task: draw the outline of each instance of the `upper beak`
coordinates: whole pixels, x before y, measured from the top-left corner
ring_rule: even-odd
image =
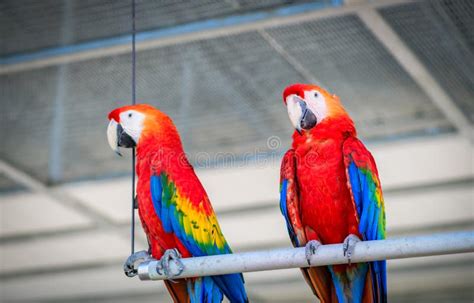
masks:
[[[113,119],[111,119],[108,126],[107,131],[107,136],[108,142],[113,151],[115,151],[119,156],[123,156],[120,152],[118,141],[119,137],[118,130],[118,126],[119,124]]]
[[[301,135],[303,129],[308,130],[314,127],[317,123],[317,119],[315,115],[307,105],[306,101],[300,97],[296,95],[291,95],[287,97],[287,108],[290,119],[297,132]]]

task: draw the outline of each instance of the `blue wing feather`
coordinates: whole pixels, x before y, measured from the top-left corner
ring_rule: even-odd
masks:
[[[168,233],[174,232],[183,244],[193,256],[204,256],[210,253],[214,254],[231,253],[229,246],[225,245],[222,251],[218,249],[216,245],[209,247],[209,251],[204,251],[198,244],[195,239],[186,235],[182,225],[182,216],[177,216],[178,211],[175,204],[169,202],[172,197],[168,196],[163,189],[164,185],[163,183],[166,178],[161,175],[153,175],[150,180],[150,185],[152,201],[156,215],[161,219],[163,229]],[[226,275],[198,278],[194,282],[188,281],[188,292],[190,296],[191,303],[206,302],[213,303],[222,301],[223,293],[229,298],[231,302],[246,302],[248,301],[244,286],[243,276],[240,274],[231,274]]]
[[[383,199],[374,160],[368,151],[358,139],[354,138],[349,138],[344,144],[344,153],[348,179],[354,203],[359,219],[359,231],[364,240],[379,240],[385,238],[385,221]],[[375,262],[369,262],[374,288],[374,298],[375,302],[386,302],[386,296],[387,292],[386,285],[386,261],[377,261]]]
[[[151,179],[150,184],[151,188],[152,202],[157,216],[161,218],[161,209],[162,193],[162,189],[161,178],[158,176],[152,176]]]
[[[300,244],[297,237],[292,225],[288,216],[287,205],[287,191],[288,181],[287,179],[283,179],[281,186],[280,197],[280,209],[285,219],[286,224],[290,238],[292,242],[296,247],[300,246]]]

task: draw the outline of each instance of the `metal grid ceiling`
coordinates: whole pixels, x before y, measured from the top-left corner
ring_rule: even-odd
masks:
[[[267,153],[266,141],[269,136],[277,134],[289,139],[291,130],[281,100],[281,88],[292,81],[302,81],[301,77],[262,40],[257,33],[245,33],[239,35],[176,45],[140,52],[137,61],[137,81],[138,101],[153,104],[173,117],[182,135],[186,150],[192,155],[201,154],[200,160],[210,159],[218,153],[232,153],[238,156],[256,149]],[[115,107],[129,103],[130,97],[130,54],[122,55],[69,64],[66,68],[64,110],[64,128],[62,141],[64,178],[68,180],[89,176],[118,173],[129,169],[129,163],[115,157],[105,141],[106,114]],[[272,69],[282,71],[278,73],[271,73]]]
[[[0,91],[2,106],[5,110],[0,111],[0,128],[2,132],[2,144],[0,144],[0,157],[15,166],[47,182],[49,150],[51,145],[51,122],[53,118],[53,97],[57,88],[57,67],[48,67],[38,70],[4,75],[0,76]]]
[[[468,0],[438,0],[432,1],[417,2],[398,6],[394,6],[381,9],[381,14],[426,66],[436,79],[461,109],[469,120],[474,124],[474,5],[474,1]]]
[[[257,31],[167,46],[139,52],[137,59],[137,72],[138,100],[158,106],[174,119],[182,135],[186,149],[195,161],[211,159],[218,153],[233,153],[238,157],[255,152],[274,152],[266,146],[268,137],[274,135],[282,137],[282,151],[289,146],[291,127],[281,100],[281,91],[287,84],[306,81]],[[130,103],[130,54],[123,54],[0,76],[0,85],[8,110],[0,113],[0,127],[7,130],[0,148],[0,157],[44,181],[57,182],[122,174],[130,169],[128,162],[116,158],[107,146],[105,135],[107,113],[113,108]],[[338,94],[353,116],[362,137],[374,140],[453,131],[453,127],[356,16],[345,15],[267,29],[267,33],[330,90]]]
[[[403,69],[355,15],[323,19],[269,30],[268,33],[309,71],[319,80],[322,86],[339,95],[353,117],[360,133],[367,138],[378,138],[404,136],[415,133],[442,132],[449,130],[451,126],[442,114]]]
[[[44,48],[62,45],[68,45],[90,40],[111,37],[130,33],[131,22],[130,0],[70,0],[66,1],[46,0],[39,1],[33,0],[2,0],[0,4],[0,32],[3,39],[9,42],[0,44],[0,55],[28,52]],[[138,31],[168,27],[191,22],[227,16],[231,14],[243,13],[252,10],[272,9],[284,5],[308,2],[310,0],[261,0],[257,1],[237,0],[202,0],[198,1],[188,0],[165,0],[157,1],[137,0],[136,11]],[[321,3],[331,3],[331,0],[317,0]]]

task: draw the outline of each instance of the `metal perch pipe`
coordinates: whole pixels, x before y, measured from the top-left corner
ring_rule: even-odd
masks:
[[[415,236],[375,241],[365,241],[357,243],[351,261],[353,263],[369,261],[396,259],[427,256],[474,252],[474,230],[468,231],[434,234],[422,236]],[[262,251],[189,258],[181,259],[185,269],[178,275],[173,277],[173,279],[192,277],[227,274],[241,272],[250,272],[292,268],[309,267],[305,255],[305,247],[300,248],[286,248]],[[334,244],[320,246],[310,260],[311,266],[317,266],[348,263],[347,259],[343,254],[342,244]],[[169,278],[163,273],[157,271],[158,260],[150,260],[140,264],[138,268],[138,274],[141,280],[163,280]],[[171,268],[173,272],[178,272],[177,265],[171,262]]]

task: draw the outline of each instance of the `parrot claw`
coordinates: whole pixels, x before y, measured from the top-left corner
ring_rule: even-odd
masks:
[[[312,240],[308,242],[305,247],[305,255],[308,265],[310,265],[311,256],[315,254],[317,249],[322,245],[319,241],[313,240]]]
[[[161,270],[164,274],[170,281],[174,281],[171,279],[173,278],[180,275],[184,269],[184,266],[180,259],[182,257],[181,256],[177,249],[169,249],[164,252],[164,253],[158,264],[157,272],[162,275]],[[174,261],[177,268],[177,273],[173,273],[173,272],[170,265],[170,261]]]
[[[349,234],[345,239],[343,243],[343,252],[345,257],[347,257],[349,266],[351,263],[351,258],[354,252],[355,247],[357,243],[361,241],[356,235],[352,234]]]
[[[149,252],[144,250],[135,253],[129,256],[125,263],[123,267],[125,275],[128,277],[133,277],[137,275],[137,270],[135,267],[135,263],[138,261],[144,262],[151,258]]]

